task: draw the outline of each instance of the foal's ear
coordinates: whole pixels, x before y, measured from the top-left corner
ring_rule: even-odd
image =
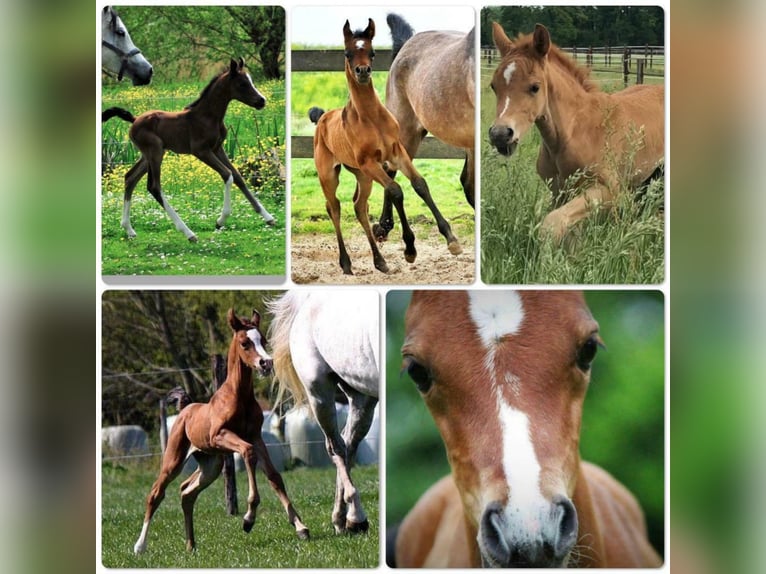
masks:
[[[368,18],[368,25],[364,32],[364,35],[371,40],[374,38],[375,32],[375,25],[374,21],[370,18]]]
[[[240,331],[245,329],[244,325],[236,314],[235,310],[232,308],[230,308],[227,313],[228,322],[233,331]]]
[[[344,37],[345,41],[348,41],[353,35],[350,26],[349,20],[347,19],[343,28]]]
[[[536,52],[540,57],[545,57],[549,52],[551,41],[549,32],[546,27],[541,24],[536,24],[533,36],[533,45]]]
[[[245,66],[245,62],[243,58],[241,57],[239,57],[238,61],[238,65],[240,70],[244,70]]]
[[[256,328],[259,327],[261,316],[259,312],[255,309],[253,309],[253,314],[251,320],[251,321]]]
[[[230,61],[230,72],[231,74],[235,74],[238,72],[238,68],[239,64],[236,60],[232,58]]]
[[[508,37],[500,24],[494,21],[492,25],[493,29],[493,40],[499,52],[501,57],[505,57],[510,51],[512,47],[512,41]]]

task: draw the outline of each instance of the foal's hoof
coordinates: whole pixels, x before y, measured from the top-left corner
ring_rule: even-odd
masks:
[[[310,534],[308,529],[306,528],[297,531],[297,535],[300,540],[310,540]]]
[[[243,520],[243,529],[245,533],[250,533],[253,528],[255,520]]]
[[[448,249],[452,255],[458,255],[462,253],[462,248],[457,240],[451,241],[453,242],[448,243]]]
[[[374,265],[376,269],[383,273],[387,273],[389,272],[389,268],[386,262],[381,260],[381,261],[375,263]]]
[[[273,218],[269,220],[266,220],[266,224],[269,226],[275,226],[276,224],[276,219]]]
[[[405,250],[404,253],[405,260],[409,263],[414,263],[416,259],[417,255],[417,252],[413,250],[412,252],[409,252]]]
[[[346,530],[349,534],[353,534],[366,533],[369,529],[369,524],[368,520],[363,520],[365,521],[359,523],[348,521],[346,521]]]
[[[196,235],[193,235],[188,238],[188,240],[189,242],[194,243],[198,242],[198,239]]]
[[[372,227],[372,231],[375,238],[377,242],[383,242],[387,240],[388,236],[388,230],[387,230],[379,224],[375,223]]]

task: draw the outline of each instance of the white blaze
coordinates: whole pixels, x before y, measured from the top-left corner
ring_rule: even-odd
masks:
[[[261,358],[267,360],[272,358],[265,350],[263,346],[262,339],[260,332],[256,329],[252,329],[247,331],[247,337],[251,340],[255,347],[256,351]]]
[[[507,84],[509,84],[512,76],[516,68],[516,64],[517,63],[513,62],[507,66],[503,72],[503,75]]]
[[[547,505],[539,486],[540,468],[531,439],[528,416],[506,402],[502,388],[509,385],[513,394],[519,394],[521,382],[511,371],[498,376],[495,360],[497,350],[502,338],[519,333],[525,314],[519,293],[514,291],[475,291],[469,293],[470,314],[487,353],[484,362],[496,400],[502,436],[502,453],[503,469],[509,491],[509,502],[505,509],[506,522],[511,526],[516,539],[535,538],[540,534]]]

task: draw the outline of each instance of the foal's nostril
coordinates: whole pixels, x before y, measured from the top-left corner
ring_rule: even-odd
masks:
[[[271,370],[273,365],[273,361],[270,359],[260,359],[260,365],[261,369],[265,371],[269,371]]]
[[[483,560],[488,561],[490,566],[497,567],[504,567],[510,564],[511,558],[511,549],[506,538],[504,519],[501,505],[497,502],[492,502],[486,508],[481,518],[479,536],[482,549]]]
[[[562,559],[569,553],[576,542],[578,534],[578,519],[576,510],[573,504],[568,498],[562,496],[558,496],[552,499],[559,513],[558,534],[554,544],[554,554],[557,559]]]

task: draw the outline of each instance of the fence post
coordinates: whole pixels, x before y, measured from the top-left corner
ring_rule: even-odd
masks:
[[[645,62],[646,62],[645,58],[637,58],[637,71],[636,84],[644,84],[644,74]]]
[[[164,398],[159,399],[159,414],[160,424],[159,429],[160,435],[161,451],[164,453],[166,449],[167,445],[168,432],[167,427],[167,417],[166,406]]]
[[[626,46],[623,51],[623,74],[624,86],[627,87],[629,82],[630,62],[630,51]]]
[[[231,515],[238,515],[238,506],[236,480],[233,454],[229,453],[224,456],[223,474],[224,482],[224,493],[227,512]],[[212,367],[214,384],[216,389],[220,388],[226,378],[226,364],[221,354],[215,354],[212,358]]]
[[[586,66],[591,67],[593,67],[593,46],[591,45],[588,50],[586,58]]]

